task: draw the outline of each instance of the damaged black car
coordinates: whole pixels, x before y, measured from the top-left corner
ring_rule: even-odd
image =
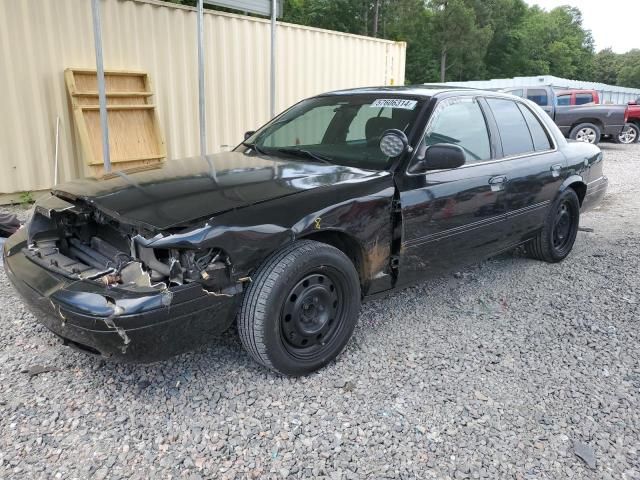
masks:
[[[606,193],[607,181],[602,168],[602,152],[594,145],[568,142],[544,112],[526,100],[495,92],[417,87],[380,87],[333,92],[301,101],[246,138],[233,152],[167,162],[160,167],[134,172],[118,172],[106,178],[73,181],[56,187],[49,196],[38,201],[27,224],[6,241],[3,251],[6,274],[40,321],[70,346],[107,357],[136,362],[155,362],[205,343],[236,323],[244,349],[259,363],[282,374],[303,375],[328,364],[343,350],[354,330],[362,300],[393,291],[429,276],[523,245],[533,258],[558,263],[570,253],[577,235],[580,213],[596,205]]]

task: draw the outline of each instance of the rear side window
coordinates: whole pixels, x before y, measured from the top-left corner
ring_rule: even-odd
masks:
[[[509,156],[521,154],[534,151],[533,141],[527,124],[517,104],[511,100],[487,98],[487,100],[496,121],[500,134],[504,156]]]
[[[533,141],[534,147],[536,151],[543,151],[551,149],[551,144],[544,128],[536,116],[525,106],[521,104],[518,104],[519,109],[524,117],[530,132]]]
[[[484,116],[476,100],[470,97],[444,101],[435,109],[433,122],[429,127],[424,140],[425,146],[443,143],[448,143],[459,145],[465,151],[467,164],[490,159],[491,155],[489,136]]]
[[[548,106],[548,98],[547,93],[545,89],[527,89],[527,99],[528,99],[541,106]]]
[[[517,90],[512,90],[508,92],[515,96],[521,97],[521,99],[524,95],[523,89],[515,89]]]
[[[575,95],[575,104],[578,105],[582,105],[586,104],[591,103],[594,101],[593,96],[591,93],[579,93]]]
[[[569,106],[570,104],[570,102],[571,96],[567,94],[568,95],[561,95],[557,96],[557,105],[562,106]]]

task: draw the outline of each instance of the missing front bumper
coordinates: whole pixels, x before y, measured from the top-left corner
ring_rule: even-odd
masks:
[[[207,342],[228,328],[234,319],[241,295],[223,296],[211,295],[196,283],[181,286],[170,290],[133,293],[121,289],[109,288],[87,281],[74,281],[48,271],[26,258],[22,252],[18,251],[4,257],[5,269],[9,278],[41,324],[69,343],[86,351],[125,361],[146,363],[161,360],[194,348]]]

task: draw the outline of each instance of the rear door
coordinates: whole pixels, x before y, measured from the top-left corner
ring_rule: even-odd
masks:
[[[595,104],[597,103],[592,92],[583,92],[581,93],[575,93],[575,99],[574,104],[577,105]]]
[[[508,246],[519,244],[532,236],[538,231],[561,184],[566,166],[566,159],[556,148],[553,138],[539,117],[542,112],[525,103],[502,98],[488,98],[487,102],[496,124],[504,157],[504,174],[507,178],[505,186],[505,239]]]
[[[416,157],[420,156],[428,146],[438,143],[449,143],[461,146],[466,154],[466,164],[459,168],[436,170],[413,174],[405,173],[396,179],[399,188],[403,230],[398,285],[405,284],[421,278],[428,272],[432,273],[450,269],[458,265],[479,260],[501,249],[504,241],[503,218],[503,198],[506,178],[503,163],[493,161],[497,153],[495,139],[491,133],[493,129],[485,115],[482,102],[469,96],[443,99],[436,107],[417,150]]]

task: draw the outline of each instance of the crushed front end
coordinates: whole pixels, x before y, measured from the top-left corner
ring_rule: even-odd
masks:
[[[232,265],[224,251],[217,248],[200,248],[192,243],[187,247],[181,244],[182,235],[169,232],[157,232],[139,225],[132,225],[104,213],[87,203],[50,196],[38,202],[28,223],[5,243],[3,251],[5,269],[9,278],[41,323],[61,338],[67,344],[89,352],[135,362],[149,362],[164,359],[206,342],[226,329],[233,322],[241,297],[244,279],[234,278]]]

